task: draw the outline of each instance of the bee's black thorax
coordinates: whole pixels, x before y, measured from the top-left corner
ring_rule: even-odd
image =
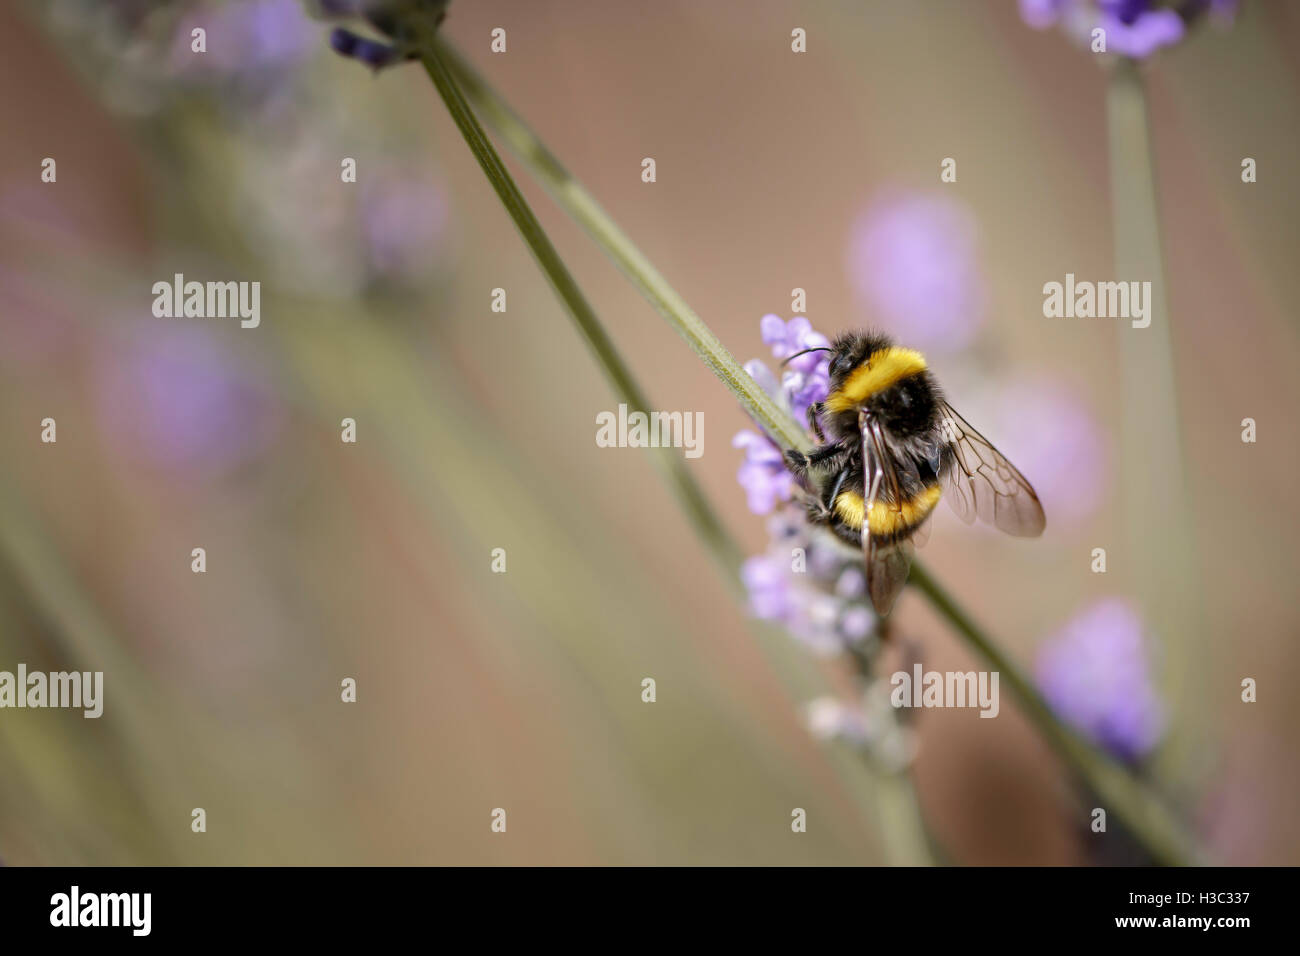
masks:
[[[823,409],[822,425],[838,440],[855,441],[860,433],[859,413],[865,410],[877,419],[883,428],[901,441],[922,437],[938,425],[940,399],[938,387],[919,353],[897,348],[883,335],[859,332],[842,335],[833,343],[833,357],[830,364],[830,392]]]
[[[937,428],[940,420],[938,390],[928,370],[906,378],[884,390],[868,397],[858,405],[836,412],[824,412],[823,426],[829,434],[838,439],[857,441],[860,433],[859,412],[865,410],[878,419],[885,430],[900,440],[925,437]]]

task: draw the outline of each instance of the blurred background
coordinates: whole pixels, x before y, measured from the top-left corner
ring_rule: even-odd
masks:
[[[159,3],[58,1],[0,6],[0,670],[104,670],[105,716],[50,710],[0,711],[0,859],[9,864],[842,864],[887,863],[888,834],[808,725],[807,713],[643,451],[595,446],[595,415],[618,404],[417,64],[371,73],[328,50],[328,29],[294,0]],[[1125,321],[1043,318],[1044,282],[1114,278],[1103,69],[1060,32],[1031,30],[1013,3],[453,1],[444,33],[535,128],[739,358],[773,361],[758,324],[770,312],[789,320],[795,287],[820,333],[876,324],[926,352],[951,400],[1035,482],[1049,515],[1045,538],[1031,543],[965,527],[942,509],[924,554],[930,570],[1080,722],[1107,726],[1181,811],[1217,861],[1254,864],[1300,863],[1297,606],[1297,271],[1300,6],[1254,3],[1146,63],[1184,461],[1124,460],[1120,437],[1130,410],[1117,384]],[[1004,684],[998,720],[972,710],[924,711],[913,721],[916,795],[940,859],[969,864],[1095,863],[1072,778],[1017,710]],[[704,412],[704,454],[687,465],[748,553],[767,548],[766,519],[750,512],[730,438],[749,424],[732,397],[518,164],[506,161],[657,408]],[[153,317],[153,282],[186,278],[261,281],[261,324]],[[918,595],[905,593],[893,621],[933,670],[982,666]],[[1183,485],[1188,519],[1182,543],[1146,536],[1125,495]],[[1146,599],[1143,582],[1166,561],[1190,567],[1187,613],[1169,616]],[[846,664],[784,635],[838,693]],[[1242,678],[1259,680],[1258,703],[1240,702]],[[957,183],[939,183],[942,158],[957,159]],[[1241,183],[1244,156],[1258,160],[1258,183]],[[507,30],[507,53],[489,52],[492,28]],[[808,810],[807,833],[790,832],[793,807]],[[807,30],[807,54],[790,52],[792,28]],[[193,27],[207,30],[207,54],[190,52]],[[357,160],[357,183],[340,182],[342,158]],[[495,807],[508,811],[507,834],[490,832]],[[45,417],[57,420],[57,444],[39,440]],[[339,701],[345,677],[357,680],[357,703]],[[491,549],[505,548],[508,572],[493,574]],[[41,182],[42,158],[57,160],[57,182]],[[657,182],[641,182],[642,158],[657,160]],[[641,702],[644,677],[657,680],[657,703]],[[207,810],[207,833],[190,830],[194,807]],[[339,441],[346,417],[357,420],[357,443]],[[207,572],[191,572],[193,548],[206,548]],[[492,289],[507,289],[507,312],[492,312]],[[1240,440],[1245,417],[1257,420],[1258,442]],[[1107,573],[1091,572],[1096,547],[1107,548]],[[1101,718],[1140,699],[1144,714]]]

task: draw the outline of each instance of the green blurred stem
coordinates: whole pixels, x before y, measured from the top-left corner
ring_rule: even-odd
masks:
[[[752,418],[784,448],[811,448],[806,431],[780,410],[775,403],[740,366],[730,352],[587,191],[504,102],[485,83],[459,54],[440,38],[437,48],[472,104],[503,137],[527,167],[584,228],[716,376],[735,394]]]
[[[485,117],[534,176],[542,182],[555,199],[607,253],[664,318],[680,333],[752,416],[782,447],[806,449],[811,445],[805,430],[767,397],[675,290],[528,126],[455,50],[439,37],[434,61],[445,61],[473,107]],[[1123,820],[1154,858],[1173,865],[1194,861],[1193,844],[1165,803],[1123,765],[1079,739],[1047,706],[1026,675],[987,636],[917,562],[912,568],[912,583],[963,636],[998,669],[1016,694],[1025,712],[1052,745],[1098,794],[1109,801],[1108,808]]]
[[[1028,677],[966,613],[924,568],[914,565],[909,580],[992,667],[1010,687],[1025,714],[1036,724],[1050,745],[1081,777],[1102,802],[1102,806],[1121,818],[1157,862],[1167,865],[1185,865],[1197,862],[1194,842],[1162,798],[1123,765],[1061,723]]]
[[[1204,688],[1193,686],[1193,663],[1204,659],[1201,594],[1193,556],[1199,553],[1189,515],[1170,318],[1166,291],[1153,153],[1143,79],[1137,62],[1123,58],[1114,65],[1107,80],[1107,118],[1116,281],[1150,281],[1149,326],[1137,329],[1125,320],[1117,324],[1120,391],[1124,411],[1121,417],[1121,494],[1127,550],[1137,593],[1166,650],[1162,658],[1165,695],[1178,716],[1177,731],[1162,747],[1158,758],[1166,765],[1202,751],[1215,731],[1206,725],[1205,709],[1195,705]],[[1152,473],[1151,462],[1162,463],[1158,477]]]
[[[499,158],[444,61],[445,47],[428,51],[422,58],[426,69],[464,139],[546,275],[620,397],[633,409],[649,411],[649,404],[587,300]],[[928,862],[928,847],[908,778],[903,775],[873,775],[842,747],[830,751],[831,761],[844,777],[849,790],[862,796],[864,805],[876,806],[883,817],[885,846],[891,862],[916,865]],[[740,550],[709,506],[707,500],[680,458],[667,449],[656,460],[733,588],[739,590]],[[730,375],[731,383],[762,398],[765,406],[755,406],[755,416],[762,423],[795,432],[791,422],[781,423],[779,410],[736,363],[702,322],[691,314],[695,332],[704,349],[716,348],[726,361],[710,364],[720,376]],[[763,646],[779,673],[802,698],[816,680],[809,663],[784,636],[767,627],[760,629]],[[639,256],[624,238],[625,245]]]
[[[424,57],[425,68],[483,171],[515,223],[542,270],[564,304],[620,399],[632,410],[650,413],[651,405],[556,250],[510,176],[439,55],[434,52]],[[727,532],[681,457],[665,448],[653,456],[676,496],[735,586],[739,587],[738,568],[741,558],[740,549]]]

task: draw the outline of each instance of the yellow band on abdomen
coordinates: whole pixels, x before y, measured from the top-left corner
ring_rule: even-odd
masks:
[[[891,504],[878,500],[874,502],[867,522],[870,533],[879,537],[889,537],[913,529],[925,520],[937,504],[941,496],[941,488],[938,484],[929,486],[914,497],[903,502],[897,510]],[[865,507],[865,503],[861,494],[855,491],[843,491],[836,498],[834,511],[847,526],[858,531],[862,529]]]

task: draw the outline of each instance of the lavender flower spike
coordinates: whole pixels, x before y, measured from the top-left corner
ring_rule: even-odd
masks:
[[[749,508],[754,514],[763,515],[771,513],[780,502],[789,501],[793,494],[794,483],[792,475],[786,470],[781,451],[765,437],[753,431],[743,430],[735,435],[732,441],[733,447],[744,449],[746,456],[737,473],[737,481],[745,491]]]
[[[320,0],[319,6],[323,15],[332,18],[347,18],[360,15],[373,27],[395,42],[389,44],[367,39],[345,28],[335,28],[330,37],[331,47],[340,54],[360,61],[377,71],[400,61],[418,58],[419,40],[428,38],[444,19],[449,0]]]
[[[344,28],[336,28],[331,32],[330,41],[331,48],[343,56],[359,60],[375,70],[391,65],[403,59],[404,55],[394,47],[361,37]]]
[[[1074,618],[1041,649],[1036,667],[1039,684],[1049,704],[1062,718],[1121,759],[1133,764],[1147,756],[1160,741],[1164,728],[1164,711],[1150,680],[1144,645],[1145,641],[1142,624],[1136,612],[1123,600],[1109,599],[1097,603]]]
[[[1144,60],[1160,49],[1177,44],[1207,12],[1221,22],[1230,21],[1238,6],[1237,0],[1181,0],[1177,2],[1154,0],[1019,0],[1021,19],[1036,30],[1059,25],[1075,44],[1088,49],[1093,41],[1093,31],[1099,29],[1105,31],[1107,52]]]

